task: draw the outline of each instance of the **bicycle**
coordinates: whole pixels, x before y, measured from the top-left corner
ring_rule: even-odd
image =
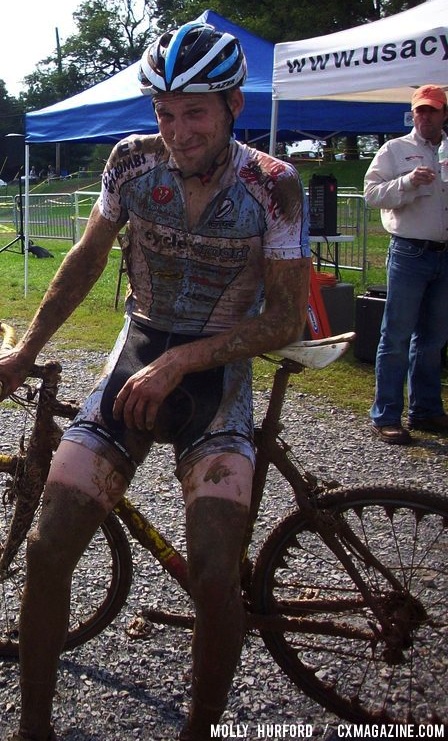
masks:
[[[446,700],[447,662],[443,658],[448,633],[446,555],[448,551],[448,502],[438,494],[390,485],[341,487],[335,482],[321,482],[297,465],[289,445],[281,438],[281,414],[290,375],[302,372],[305,367],[323,367],[343,355],[353,337],[348,335],[297,343],[266,358],[277,365],[263,423],[254,430],[257,454],[249,525],[240,569],[249,632],[257,631],[276,662],[296,686],[328,710],[354,723],[447,723]],[[18,652],[18,612],[24,580],[24,551],[26,536],[37,510],[51,458],[61,433],[54,418],[73,419],[79,407],[57,398],[61,366],[54,361],[32,369],[38,385],[25,387],[25,396],[17,400],[33,410],[34,424],[27,443],[22,442],[16,454],[0,456],[0,470],[9,474],[0,519],[0,657],[15,658]],[[105,629],[121,610],[132,584],[132,558],[125,526],[133,538],[153,555],[188,596],[188,576],[186,560],[126,496],[104,523],[75,571],[67,649],[80,645]],[[296,509],[273,528],[252,560],[248,558],[270,465],[275,467],[294,495]],[[144,609],[145,620],[192,628],[194,614]],[[87,579],[95,586],[96,598],[83,599],[82,583]]]

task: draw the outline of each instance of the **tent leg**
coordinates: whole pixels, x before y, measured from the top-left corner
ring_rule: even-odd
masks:
[[[24,208],[25,216],[24,243],[24,296],[27,297],[28,291],[28,261],[29,249],[28,251],[29,243],[29,183],[29,164],[30,160],[29,153],[29,145],[25,143],[25,210]]]
[[[271,119],[270,141],[269,150],[269,154],[275,156],[276,148],[276,137],[278,118],[278,100],[272,100]]]

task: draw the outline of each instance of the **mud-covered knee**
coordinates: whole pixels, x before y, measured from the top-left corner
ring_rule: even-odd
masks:
[[[62,542],[43,534],[37,529],[33,529],[28,535],[26,553],[28,574],[32,576],[38,576],[40,573],[48,582],[52,576],[59,575],[70,574],[72,569],[71,564],[73,560],[68,558]]]

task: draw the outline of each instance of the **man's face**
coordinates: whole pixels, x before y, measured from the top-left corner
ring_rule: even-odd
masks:
[[[228,108],[222,96],[217,93],[163,93],[156,96],[154,100],[155,111],[160,132],[168,149],[171,153],[182,174],[187,177],[196,173],[205,173],[228,144],[232,119],[231,110],[235,118],[242,108],[243,97],[240,89],[229,92]]]
[[[423,105],[421,106],[417,106],[413,111],[413,115],[414,125],[418,133],[425,139],[430,141],[434,144],[438,144],[440,142],[443,125],[447,117],[447,113],[445,109],[439,110],[427,105]]]

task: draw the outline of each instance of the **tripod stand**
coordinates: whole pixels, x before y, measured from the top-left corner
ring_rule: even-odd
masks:
[[[18,172],[18,179],[19,185],[18,202],[16,196],[16,200],[18,208],[19,220],[17,236],[10,242],[6,245],[0,248],[0,254],[5,251],[10,249],[15,243],[20,243],[21,247],[21,251],[20,254],[24,254],[25,250],[24,220],[23,217],[22,188],[22,180],[21,173],[23,169],[21,165]],[[10,250],[16,252],[18,250]]]

